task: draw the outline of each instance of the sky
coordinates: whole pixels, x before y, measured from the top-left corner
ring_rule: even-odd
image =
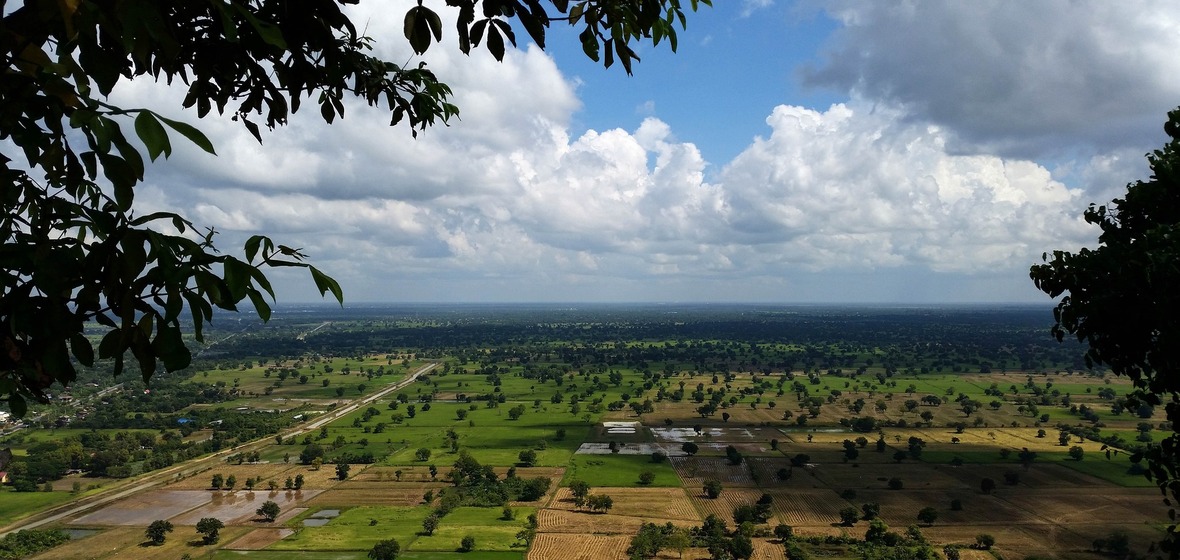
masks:
[[[173,210],[217,231],[220,249],[238,254],[246,237],[261,233],[304,251],[313,263],[339,280],[348,302],[768,302],[795,303],[1051,303],[1029,280],[1028,269],[1048,251],[1096,245],[1097,232],[1080,219],[1089,203],[1105,204],[1148,173],[1144,155],[1162,144],[1165,113],[1180,104],[1180,6],[1173,2],[1080,0],[992,1],[714,0],[715,6],[690,15],[675,54],[665,44],[642,46],[633,77],[586,60],[572,31],[553,29],[545,51],[524,42],[499,63],[484,52],[460,55],[448,24],[443,43],[415,58],[400,32],[409,1],[362,2],[350,14],[377,41],[376,54],[398,63],[425,61],[453,90],[461,118],[412,138],[407,127],[388,127],[388,115],[354,102],[332,126],[323,123],[313,102],[258,144],[239,124],[182,111],[183,90],[139,79],[116,90],[112,101],[127,106],[146,106],[196,125],[214,141],[217,157],[179,145],[169,160],[151,166],[136,198],[142,212]],[[280,269],[270,273],[280,304],[320,300],[307,273]],[[426,2],[449,18],[442,1]]]

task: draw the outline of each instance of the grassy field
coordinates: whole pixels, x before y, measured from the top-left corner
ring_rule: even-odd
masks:
[[[878,503],[884,519],[898,530],[914,522],[921,507],[936,507],[940,521],[922,530],[935,545],[969,544],[978,532],[997,532],[997,552],[1007,557],[1068,557],[1057,551],[1086,550],[1096,530],[1078,530],[1080,509],[1129,533],[1136,543],[1147,543],[1164,517],[1152,482],[1127,472],[1131,465],[1124,451],[1107,458],[1099,442],[1073,437],[1069,445],[1059,445],[1057,425],[1091,425],[1063,404],[1036,404],[1036,414],[1027,412],[1030,398],[1056,393],[1093,410],[1104,425],[1098,433],[1134,441],[1138,422],[1160,423],[1163,413],[1144,420],[1128,410],[1116,415],[1097,393],[1108,386],[1125,392],[1127,383],[1079,375],[1008,373],[936,373],[885,377],[882,367],[870,367],[861,375],[795,372],[794,379],[734,372],[730,376],[683,370],[656,377],[637,367],[574,368],[559,362],[532,362],[534,368],[567,367],[561,383],[525,378],[526,365],[506,360],[493,375],[475,373],[477,365],[452,362],[449,374],[439,368],[425,379],[307,433],[262,448],[259,464],[223,465],[168,488],[205,492],[212,473],[261,478],[263,484],[303,473],[314,496],[288,502],[278,522],[270,524],[239,516],[218,546],[197,546],[192,525],[182,525],[166,546],[145,550],[146,558],[191,556],[221,559],[361,560],[380,539],[397,538],[404,559],[524,559],[527,551],[517,536],[532,513],[541,520],[541,531],[528,558],[572,558],[575,550],[591,559],[623,557],[628,541],[644,520],[690,527],[712,513],[732,524],[734,509],[768,496],[774,500],[770,524],[789,523],[802,535],[863,535],[866,524],[839,528],[839,508]],[[359,397],[404,377],[403,354],[273,361],[199,373],[195,379],[279,398],[311,399],[314,405]],[[422,523],[436,506],[461,450],[502,478],[510,467],[522,470],[520,452],[534,451],[537,465],[554,478],[550,493],[539,501],[514,506],[515,520],[503,520],[501,508],[459,507],[445,515],[432,535],[423,534]],[[67,492],[0,493],[0,525],[72,498]],[[371,454],[374,465],[353,464],[347,481],[335,480],[333,464],[314,472],[296,462],[308,441],[324,447],[327,456]],[[685,440],[699,445],[698,455],[654,462],[650,454],[579,454],[582,444],[662,445],[677,451]],[[603,514],[575,507],[567,488],[575,479],[590,484],[592,494],[612,495],[615,507]],[[136,552],[143,528],[109,527],[104,542]],[[848,428],[853,416],[870,416],[890,424],[862,434]],[[716,414],[702,415],[692,394],[699,386],[702,403],[723,391]],[[253,547],[224,548],[234,539],[260,530],[271,531]],[[603,421],[638,422],[635,434],[611,433]],[[337,507],[341,514],[320,526],[305,526],[305,520]],[[30,432],[22,445],[75,432]],[[782,548],[770,541],[759,541],[764,558],[779,558]],[[717,498],[705,497],[702,486],[711,479],[725,487]],[[938,396],[942,405],[907,407],[906,401]],[[745,461],[735,466],[725,459],[728,445],[740,451]],[[955,399],[979,401],[981,408],[965,413]],[[849,459],[843,441],[867,440]],[[468,535],[476,540],[474,553],[457,552]],[[915,458],[907,452],[911,437],[925,444]],[[1022,464],[1018,454],[1025,448],[1038,454],[1031,464]],[[650,401],[650,410],[638,416],[629,404]],[[1081,462],[1067,454],[1075,444],[1084,450]],[[998,483],[989,495],[980,488],[986,478]],[[841,558],[841,549],[811,551]],[[130,552],[120,552],[103,558],[134,557]],[[430,458],[418,460],[418,449],[427,449]],[[640,482],[645,471],[654,477],[648,485]],[[804,464],[791,464],[797,455],[808,456]],[[667,396],[683,387],[680,401]],[[173,517],[193,524],[193,515]],[[279,370],[289,377],[277,386]],[[424,362],[410,358],[410,369]],[[796,394],[796,380],[807,394]]]

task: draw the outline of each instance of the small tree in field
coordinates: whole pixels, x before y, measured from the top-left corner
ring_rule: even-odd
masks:
[[[467,535],[462,538],[460,546],[459,551],[465,553],[474,550],[476,543],[475,537],[471,535]]]
[[[937,519],[939,515],[937,510],[932,507],[925,507],[918,512],[917,519],[922,523],[928,525],[932,525]]]
[[[703,486],[703,490],[706,496],[711,499],[716,499],[720,494],[723,488],[721,482],[714,480],[707,480]]]
[[[275,501],[267,500],[256,510],[256,514],[262,517],[267,522],[273,522],[279,515],[281,511],[280,507]]]
[[[640,473],[638,481],[640,485],[649,485],[653,483],[655,479],[655,474],[651,471],[646,471],[646,470]]]
[[[857,508],[850,506],[840,509],[839,513],[842,525],[849,527],[855,525],[862,513]]]
[[[976,547],[985,550],[990,550],[995,543],[995,537],[989,534],[980,534],[976,536]]]
[[[199,520],[196,526],[197,532],[202,534],[204,544],[214,544],[218,542],[220,529],[224,528],[224,523],[216,518],[210,517],[206,517]]]
[[[146,538],[154,545],[162,545],[166,540],[167,534],[174,530],[173,525],[169,522],[165,520],[154,520],[148,527],[145,532]]]
[[[424,533],[428,536],[433,535],[439,524],[439,519],[437,515],[431,514],[423,520],[422,525]]]
[[[400,545],[396,539],[381,540],[373,546],[368,553],[367,557],[371,560],[395,560],[400,552]]]
[[[346,480],[348,476],[350,469],[350,465],[347,463],[339,463],[336,467],[336,475],[339,480]]]

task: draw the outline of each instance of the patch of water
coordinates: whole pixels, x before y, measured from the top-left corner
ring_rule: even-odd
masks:
[[[337,517],[340,515],[341,511],[337,509],[323,509],[314,513],[309,517],[316,518],[329,519]]]
[[[100,529],[71,528],[62,529],[71,540],[77,540],[99,533]]]
[[[320,527],[328,524],[332,520],[328,518],[308,518],[303,520],[303,525],[307,527]]]

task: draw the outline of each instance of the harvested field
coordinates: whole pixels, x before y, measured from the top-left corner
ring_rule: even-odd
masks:
[[[1040,453],[1047,452],[1055,452],[1064,453],[1072,446],[1081,446],[1087,454],[1102,454],[1102,444],[1097,442],[1087,440],[1081,444],[1075,435],[1069,446],[1060,446],[1058,438],[1058,432],[1051,428],[1046,430],[1047,434],[1044,438],[1036,438],[1037,428],[1004,428],[995,430],[998,439],[992,443],[1018,450],[1024,448]]]
[[[1162,506],[1148,510],[1137,509],[1108,498],[1103,494],[1077,490],[1055,489],[1053,490],[1026,490],[1019,492],[1010,492],[1000,496],[1003,500],[1027,512],[1026,517],[1037,517],[1060,524],[1068,524],[1097,520],[1115,520],[1119,523],[1153,523],[1161,521],[1160,514],[1167,514]]]
[[[838,522],[840,509],[847,507],[853,504],[839,497],[835,491],[829,490],[803,489],[772,489],[767,492],[775,499],[771,507],[782,522],[792,526],[823,526]]]
[[[700,521],[701,517],[683,488],[594,488],[590,493],[609,495],[613,500],[613,506],[609,514],[644,518],[676,519]],[[572,495],[568,487],[559,488],[550,508],[571,511],[575,509],[572,499]]]
[[[293,533],[293,529],[283,528],[261,528],[254,529],[237,539],[231,542],[223,548],[233,550],[261,550]]]
[[[793,480],[795,475],[803,475],[803,469],[792,469],[789,459],[785,457],[749,457],[746,461],[751,472],[752,479],[757,480],[761,486],[787,486],[793,483],[800,484],[798,480]],[[777,476],[777,471],[783,468],[792,470],[792,479],[786,480],[780,480]]]
[[[213,474],[220,474],[227,478],[232,475],[236,477],[237,481],[236,489],[240,490],[244,489],[244,482],[249,478],[261,477],[261,483],[256,485],[256,489],[266,489],[268,480],[275,480],[281,486],[287,476],[293,476],[298,473],[292,471],[298,470],[303,475],[310,468],[280,463],[263,463],[225,464],[216,466],[199,474],[173,482],[165,487],[170,490],[212,490],[211,483]]]
[[[567,533],[585,535],[615,534],[630,537],[635,535],[644,522],[662,525],[669,522],[676,526],[685,528],[701,524],[697,520],[646,518],[608,514],[595,514],[555,509],[538,510],[538,531],[542,533]]]
[[[960,467],[946,467],[940,470],[945,474],[957,478],[967,486],[974,489],[979,489],[982,478],[990,478],[997,482],[997,491],[1002,491],[1007,488],[1072,488],[1080,486],[1112,488],[1111,484],[1096,477],[1084,474],[1062,466],[1048,463],[1034,464],[1028,470],[1017,464],[964,465]],[[1020,482],[1015,487],[1006,485],[1004,475],[1009,471],[1017,473]]]
[[[817,478],[833,489],[840,490],[847,488],[860,489],[885,489],[889,479],[895,477],[902,479],[905,489],[957,489],[967,486],[962,480],[945,472],[955,468],[936,465],[919,464],[906,462],[900,464],[894,463],[874,465],[833,464],[823,465],[815,471]]]
[[[694,497],[693,501],[704,517],[712,513],[730,525],[734,525],[733,511],[736,506],[755,504],[762,494],[762,490],[751,488],[725,488],[717,499],[710,499],[698,494]]]
[[[1085,537],[1065,528],[1055,525],[1026,526],[1022,525],[997,526],[963,525],[943,526],[937,524],[930,528],[923,528],[923,532],[937,549],[947,544],[956,544],[966,546],[974,543],[977,535],[986,533],[995,537],[996,543],[994,550],[1004,557],[1058,557],[1067,552],[1081,552],[1089,548],[1093,536]]]
[[[754,553],[750,560],[787,560],[787,558],[784,546],[775,540],[765,539],[753,539]]]
[[[749,468],[744,462],[740,465],[730,465],[726,459],[715,457],[674,457],[670,459],[685,488],[692,490],[701,488],[705,480],[717,480],[728,486],[757,486],[751,476]]]
[[[171,520],[174,524],[185,525],[195,525],[202,517],[214,517],[220,519],[227,525],[252,523],[257,516],[255,512],[267,500],[276,502],[281,507],[281,513],[275,523],[280,523],[296,514],[298,509],[306,506],[306,502],[319,494],[319,490],[305,490],[298,492],[263,492],[226,494],[220,499],[216,498],[210,502],[176,517]]]
[[[175,560],[186,553],[196,556],[202,553],[200,535],[191,527],[176,527],[162,546],[139,546],[146,540],[143,527],[120,527],[104,530],[99,534],[67,543],[36,556],[37,560]],[[249,529],[236,527],[227,527],[220,532],[223,540],[237,539]]]
[[[307,507],[340,507],[363,506],[415,506],[421,504],[427,486],[407,486],[372,488],[365,488],[333,489],[321,493],[306,502]]]
[[[145,527],[156,519],[168,519],[208,503],[214,498],[211,492],[203,491],[162,490],[141,493],[116,502],[111,505],[72,520],[70,524],[108,526],[108,525]]]
[[[630,534],[616,536],[549,533],[540,533],[536,537],[526,557],[529,560],[623,560],[627,558],[626,551],[631,538]],[[675,557],[674,553],[666,557]]]

